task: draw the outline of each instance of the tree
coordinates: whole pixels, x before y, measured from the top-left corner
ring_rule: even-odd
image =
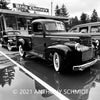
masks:
[[[10,3],[5,0],[0,0],[0,9],[10,9],[6,6]]]
[[[94,9],[91,16],[91,22],[97,22],[98,20],[98,15],[96,10]]]
[[[60,9],[58,5],[57,4],[55,11],[55,15],[58,16],[69,17],[69,12],[68,14],[67,9],[65,5],[63,4],[61,8]]]
[[[76,15],[73,21],[74,26],[75,25],[79,24],[79,20],[78,19]]]
[[[60,9],[58,5],[56,5],[55,11],[55,15],[58,16],[60,16]]]
[[[75,17],[70,19],[69,24],[69,26],[70,28],[76,25],[80,24],[78,19],[76,15]]]
[[[82,13],[80,17],[80,23],[83,24],[89,22],[87,21],[88,17],[87,14],[83,13]]]
[[[61,8],[61,16],[68,17],[69,17],[69,12],[68,14],[67,9],[65,5],[63,4]]]

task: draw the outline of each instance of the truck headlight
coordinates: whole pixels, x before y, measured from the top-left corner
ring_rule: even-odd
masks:
[[[99,40],[97,40],[95,41],[97,46],[99,46]]]
[[[13,40],[16,40],[16,37],[13,37]]]
[[[92,47],[94,48],[98,48],[99,44],[99,40],[94,40],[92,43]]]
[[[79,43],[76,43],[75,46],[75,48],[77,51],[81,51],[81,48]]]

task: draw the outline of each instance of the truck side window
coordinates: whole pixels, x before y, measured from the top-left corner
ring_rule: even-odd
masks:
[[[33,32],[42,32],[43,30],[42,24],[40,23],[35,23],[31,26],[33,27]]]

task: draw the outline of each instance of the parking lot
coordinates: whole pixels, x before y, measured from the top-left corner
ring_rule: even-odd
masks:
[[[1,92],[0,97],[3,100],[12,100],[27,100],[27,99],[31,100],[35,99],[36,100],[58,100],[62,98],[62,100],[99,100],[100,98],[99,94],[100,90],[100,64],[99,60],[94,66],[91,66],[91,68],[81,72],[67,72],[62,74],[55,72],[52,65],[41,59],[33,56],[24,60],[19,56],[18,51],[8,51],[7,49],[0,47],[0,51],[7,55],[7,57],[4,56],[5,55],[0,54],[0,94]],[[14,62],[7,58],[8,57],[11,58]],[[17,63],[18,65],[15,64]]]

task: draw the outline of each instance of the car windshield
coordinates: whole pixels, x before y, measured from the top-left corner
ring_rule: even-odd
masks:
[[[63,23],[61,22],[49,22],[45,23],[46,30],[49,31],[65,31],[65,28]]]

